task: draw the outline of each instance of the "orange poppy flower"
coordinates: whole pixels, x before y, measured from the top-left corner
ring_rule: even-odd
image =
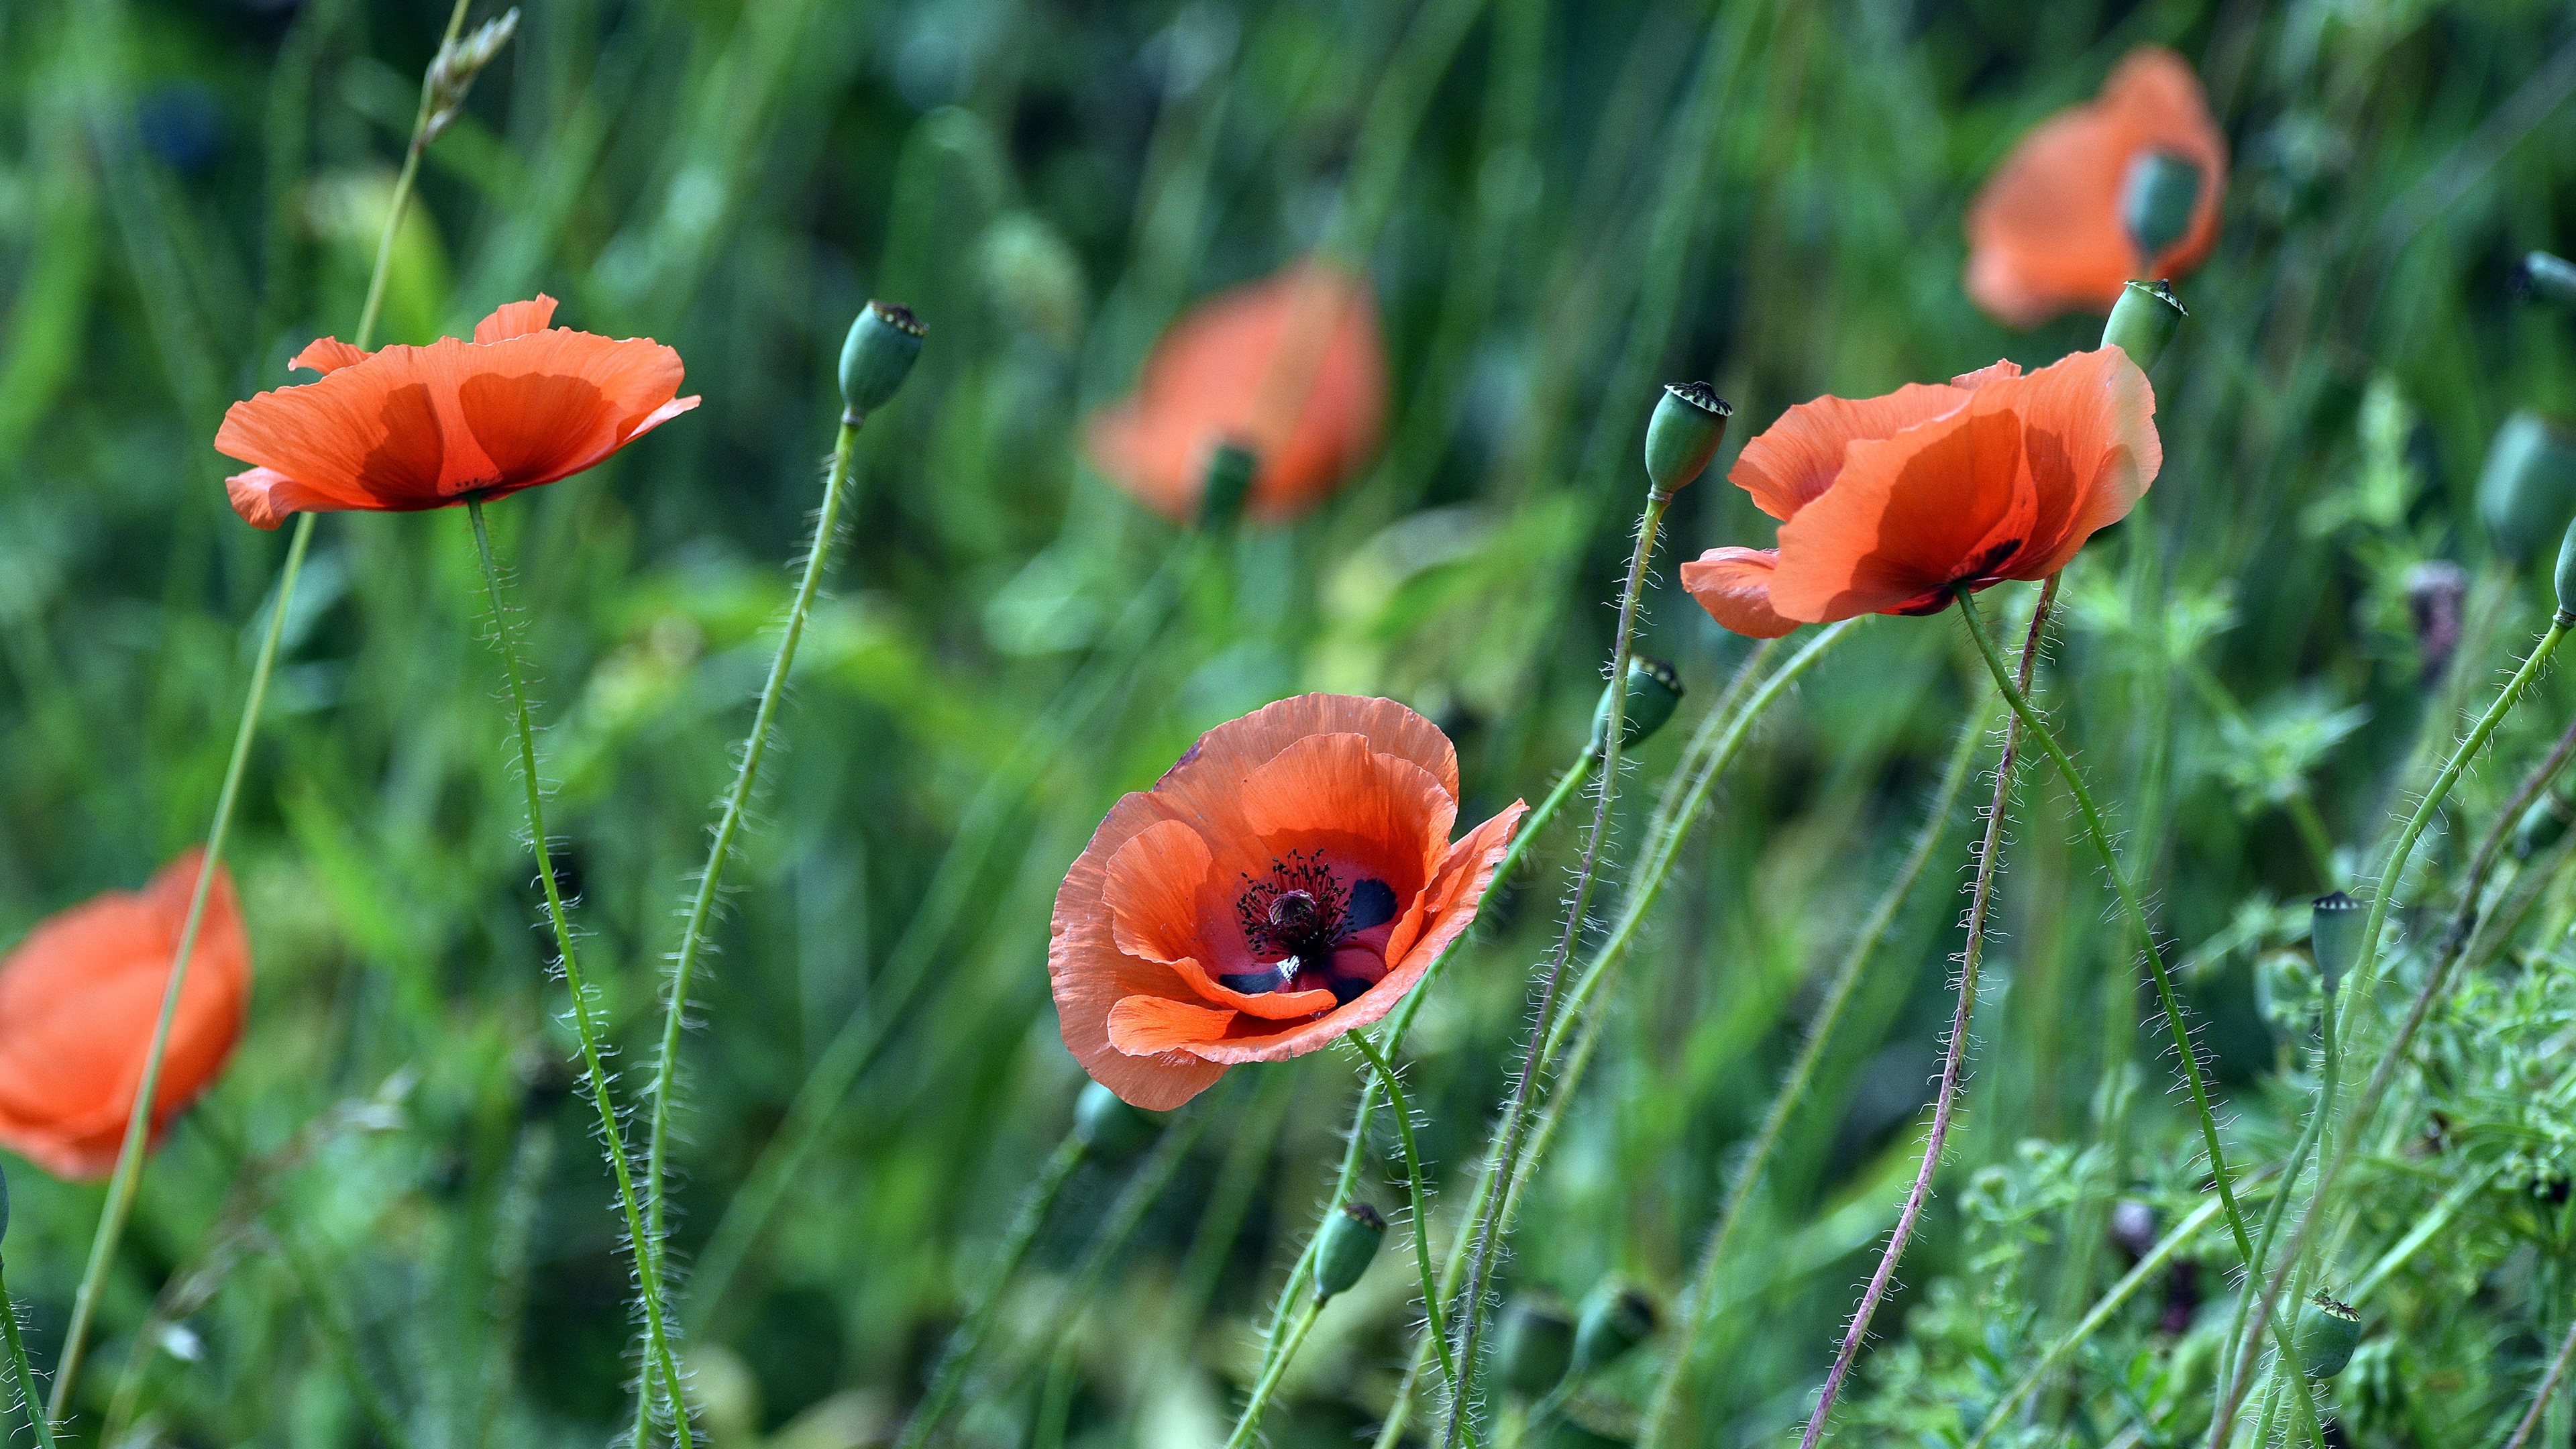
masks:
[[[2208,112],[2205,94],[2189,64],[2170,50],[2150,45],[2133,51],[2113,70],[2096,101],[2060,112],[2028,134],[1984,187],[1968,214],[1967,292],[1980,307],[2009,326],[2030,327],[2073,307],[2109,311],[2131,278],[2172,278],[2187,274],[2205,259],[2215,243],[2228,167],[2227,143]],[[2159,152],[2197,168],[2201,182],[2187,228],[2158,255],[2142,257],[2123,220],[2123,193],[2133,168]]]
[[[1230,1065],[1300,1056],[1385,1016],[1469,924],[1527,806],[1518,801],[1453,844],[1449,838],[1460,803],[1453,745],[1424,718],[1389,700],[1315,694],[1282,701],[1208,732],[1149,790],[1124,796],[1069,871],[1055,903],[1048,963],[1064,1041],[1091,1076],[1134,1105],[1154,1111],[1178,1107],[1214,1083]]]
[[[1869,613],[1927,614],[1946,606],[1956,584],[1982,589],[2007,579],[2041,580],[2064,566],[2094,532],[2125,517],[2161,468],[2150,383],[2121,349],[2105,346],[2027,374],[2008,360],[1942,385],[1912,385],[1863,401],[1826,396],[1791,408],[1742,451],[1729,477],[1781,524],[1774,549],[1714,549],[1680,569],[1684,586],[1718,622],[1740,634],[1776,638],[1807,622],[1829,622]]]
[[[675,397],[684,373],[678,353],[649,339],[618,340],[548,325],[557,303],[543,294],[531,301],[505,304],[476,326],[473,342],[446,337],[427,347],[390,346],[372,354],[332,338],[318,339],[289,363],[324,374],[317,382],[265,392],[231,406],[214,442],[218,452],[257,466],[226,479],[230,501],[253,526],[273,530],[293,511],[419,511],[497,497],[583,472],[701,399]]]
[[[162,869],[141,893],[108,892],[41,922],[0,964],[0,1143],[61,1178],[94,1179],[112,1171],[133,1106],[203,854],[192,849]],[[166,1049],[152,1117],[155,1142],[173,1119],[213,1084],[228,1060],[245,1022],[252,962],[230,876],[218,869]]]
[[[1386,368],[1373,299],[1366,283],[1324,263],[1304,263],[1262,281],[1221,293],[1175,323],[1148,354],[1134,395],[1094,415],[1087,428],[1088,451],[1096,467],[1148,506],[1178,521],[1189,521],[1197,511],[1210,455],[1223,442],[1241,442],[1260,457],[1245,510],[1253,519],[1273,523],[1301,514],[1356,473],[1376,452],[1383,427]]]

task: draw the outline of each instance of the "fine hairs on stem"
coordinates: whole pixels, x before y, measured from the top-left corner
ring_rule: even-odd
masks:
[[[1914,1182],[1826,1377],[1802,1439],[1802,1449],[1814,1449],[1828,1425],[1834,1402],[1892,1280],[1919,1219],[1940,1165],[1963,1079],[1995,873],[2001,854],[2022,722],[2017,714],[2006,719],[1992,795],[1976,857],[1955,990],[1956,1000],[1936,1095],[1934,1114]],[[2031,683],[2061,576],[2052,574],[2042,588],[2018,660],[2018,687],[2026,695]]]
[[[314,513],[299,514],[275,589],[205,845],[131,1110],[69,1322],[45,1414],[56,1419],[66,1416],[82,1368],[98,1301],[140,1187],[156,1096],[171,1034],[216,875],[220,869],[252,743],[256,737],[283,630],[315,526]],[[433,111],[433,88],[425,74],[413,132],[389,205],[354,343],[362,351],[373,340],[396,234],[414,189],[420,156],[426,148]],[[470,0],[455,0],[438,50],[441,57],[457,42]]]
[[[529,833],[561,967],[567,986],[587,1084],[597,1112],[602,1149],[612,1170],[629,1236],[645,1314],[650,1358],[646,1380],[657,1370],[667,1391],[673,1437],[681,1449],[691,1449],[692,1437],[683,1385],[664,1328],[664,1300],[659,1260],[643,1221],[620,1120],[602,1058],[595,1002],[577,958],[574,938],[560,893],[543,812],[543,792],[516,633],[502,591],[502,573],[492,549],[482,499],[474,496],[467,505],[492,615],[495,648],[501,656],[512,706]]]
[[[1530,1100],[1554,1017],[1558,988],[1588,908],[1590,893],[1598,872],[1616,789],[1625,719],[1626,681],[1639,598],[1648,564],[1671,493],[1652,488],[1636,532],[1636,542],[1624,582],[1610,668],[1607,715],[1594,813],[1567,910],[1565,925],[1542,976],[1534,1017],[1508,1102],[1494,1159],[1498,1182],[1511,1181],[1525,1135]],[[1473,1391],[1485,1289],[1498,1245],[1503,1193],[1490,1196],[1476,1225],[1464,1285],[1454,1307],[1454,1349],[1458,1378],[1442,1443],[1450,1447],[1464,1442],[1474,1407]]]

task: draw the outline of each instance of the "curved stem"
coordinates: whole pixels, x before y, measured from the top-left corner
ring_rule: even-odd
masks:
[[[2000,859],[2023,720],[2017,714],[2007,722],[1981,842],[1978,846],[1955,1001],[1932,1120],[1916,1176],[1878,1264],[1851,1319],[1802,1438],[1801,1449],[1815,1449],[1829,1422],[1832,1408],[1917,1225],[1940,1166],[1961,1087],[1977,995],[1994,875]],[[2052,574],[2043,586],[2019,655],[2017,697],[2028,693],[2060,578]],[[1990,653],[2000,688],[2015,688]]]
[[[1226,1444],[1226,1449],[1243,1449],[1254,1441],[1268,1405],[1284,1372],[1311,1331],[1326,1299],[1309,1296],[1292,1321],[1280,1353],[1264,1367]]]
[[[1651,489],[1636,532],[1636,542],[1623,587],[1611,661],[1600,776],[1594,814],[1560,938],[1542,978],[1536,1011],[1505,1114],[1495,1161],[1499,1180],[1510,1182],[1526,1132],[1529,1104],[1554,1016],[1559,984],[1586,915],[1601,862],[1610,809],[1615,797],[1624,732],[1626,680],[1639,597],[1662,517],[1672,495]],[[1473,1390],[1484,1294],[1500,1235],[1500,1196],[1495,1196],[1476,1226],[1465,1282],[1455,1310],[1457,1318],[1455,1353],[1459,1378],[1442,1444],[1459,1445],[1473,1409]]]
[[[2244,1334],[2253,1303],[2255,1283],[2260,1282],[2292,1193],[2284,1187],[2267,1207],[2249,1264],[2246,1290],[2239,1294],[2226,1337],[2221,1340],[2217,1383],[2229,1396],[2243,1393],[2241,1381],[2250,1372],[2254,1342]],[[2294,1185],[2317,1149],[2333,1106],[2336,1065],[2334,991],[2329,987],[2322,996],[2320,1034],[2320,1079],[2316,1103],[2281,1172],[2284,1185]],[[2214,1418],[2212,1449],[2224,1449]]]
[[[1068,1132],[1022,1202],[985,1289],[947,1343],[924,1400],[907,1421],[897,1449],[920,1449],[947,1413],[963,1385],[966,1372],[991,1327],[1002,1293],[1031,1249],[1057,1197],[1086,1153],[1078,1136]]]
[[[475,497],[467,505],[492,613],[495,646],[501,657],[512,703],[530,838],[571,1006],[587,1082],[598,1117],[603,1151],[612,1170],[630,1238],[645,1313],[650,1365],[660,1370],[669,1398],[673,1436],[680,1449],[690,1449],[692,1436],[682,1383],[665,1334],[660,1263],[643,1221],[620,1122],[603,1063],[593,997],[577,958],[574,940],[557,881],[543,810],[543,792],[516,635],[502,592],[501,575],[490,541],[481,498]]]
[[[762,761],[833,542],[859,422],[846,419],[840,426],[813,537],[779,645],[765,683],[693,897],[669,976],[660,1046],[649,1091],[650,1111],[645,1172],[646,1227],[657,1256],[663,1256],[667,1245],[665,1183],[669,1129],[676,1070],[694,974],[714,918],[724,873],[734,854],[734,842],[749,811]],[[651,1394],[639,1394],[636,1444],[647,1443]]]
[[[1747,1206],[1764,1180],[1771,1157],[1799,1105],[1875,950],[1919,879],[1948,824],[1951,811],[1971,771],[1988,721],[1973,714],[1964,724],[1942,780],[1906,857],[1849,944],[1792,1064],[1772,1102],[1703,1247],[1679,1315],[1681,1322],[1658,1375],[1639,1442],[1641,1449],[1654,1449],[1663,1442],[1681,1402],[1681,1390],[1714,1307],[1720,1271]]]
[[[2566,1372],[2572,1359],[2576,1359],[2576,1323],[2572,1323],[2535,1393],[2530,1407],[2505,1445],[2503,1449],[2523,1449],[2538,1425],[2549,1402]]]
[[[8,1296],[4,1277],[0,1277],[0,1334],[5,1334],[6,1366],[19,1390],[22,1404],[34,1428],[40,1449],[57,1449],[53,1421],[39,1402],[32,1371],[24,1348],[15,1302]]]
[[[1390,1063],[1362,1031],[1352,1031],[1346,1038],[1367,1060],[1387,1094],[1397,1122],[1407,1176],[1412,1235],[1427,1324],[1436,1325],[1445,1321],[1445,1312],[1430,1259],[1427,1228],[1427,1205],[1409,1102]],[[1444,1379],[1453,1397],[1459,1392],[1457,1369],[1444,1335],[1434,1334]],[[1475,1442],[1471,1427],[1468,1442]]]

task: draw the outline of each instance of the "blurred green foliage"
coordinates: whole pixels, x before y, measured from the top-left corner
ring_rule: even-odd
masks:
[[[2483,449],[2514,408],[2576,417],[2576,328],[2506,299],[2509,268],[2576,242],[2576,34],[2561,6],[2296,0],[2278,6],[1608,0],[558,0],[529,8],[396,237],[384,334],[409,342],[544,289],[563,322],[677,346],[706,405],[591,474],[496,507],[528,615],[555,819],[625,1061],[648,1049],[676,912],[763,669],[837,410],[833,359],[862,301],[909,303],[932,339],[909,388],[864,432],[837,596],[818,612],[691,1038],[676,1252],[695,1257],[821,1065],[869,1045],[717,1303],[682,1290],[704,1430],[719,1449],[885,1438],[917,1394],[1035,1169],[1066,1129],[1079,1073],[1055,1041],[1046,914],[1063,868],[1119,792],[1149,783],[1200,730],[1300,688],[1383,692],[1457,738],[1471,817],[1538,795],[1581,746],[1655,383],[1706,375],[1737,405],[1730,451],[1785,407],[2094,342],[2098,321],[2009,334],[1971,308],[1959,218],[2011,142],[2139,42],[2191,57],[2230,139],[2236,172],[2190,321],[2158,367],[2165,469],[2147,503],[2069,577],[2069,620],[2041,687],[2152,881],[2258,1167],[2299,1126],[2308,1083],[2294,958],[2305,910],[2280,906],[2377,869],[2370,848],[2549,607],[2546,579],[2495,563],[2472,506]],[[155,1159],[79,1410],[161,1443],[371,1442],[370,1391],[421,1445],[598,1443],[624,1423],[630,1323],[605,1177],[569,1095],[562,996],[545,971],[465,520],[456,512],[324,519],[294,614],[234,853],[258,956],[250,1034],[223,1082]],[[0,10],[0,942],[94,891],[138,881],[204,831],[281,545],[225,507],[214,427],[311,337],[352,328],[438,15],[382,0],[21,0]],[[1961,714],[1987,686],[1947,619],[1864,627],[1766,726],[1608,1000],[1604,1051],[1536,1178],[1504,1283],[1577,1300],[1615,1271],[1670,1301],[1759,1118],[1810,987],[1910,837]],[[2171,1224],[2200,1194],[2169,1064],[2133,1045],[2146,1008],[2061,790],[2033,776],[2003,878],[1964,1121],[1846,1431],[1956,1443],[2125,1264],[2109,1203]],[[2352,1443],[2454,1443],[2517,1413],[2576,1304],[2566,1043],[2576,898],[2565,847],[2515,871],[2325,1246],[2346,1283],[2455,1197],[2439,1247],[2397,1265],[2333,1394]],[[1093,1272],[1093,1237],[1130,1169],[1086,1166],[1001,1315],[960,1442],[1203,1445],[1258,1365],[1261,1314],[1303,1238],[1358,1077],[1339,1054],[1243,1072]],[[1080,427],[1185,304],[1336,237],[1365,244],[1394,377],[1383,454],[1341,497],[1204,568],[1080,459]],[[1786,1145],[1692,1376],[1687,1443],[1761,1441],[1800,1419],[1911,1166],[1958,903],[1925,887],[1900,918]],[[2208,1235],[2033,1398],[2014,1443],[2183,1443],[2204,1424],[2232,1258]],[[1482,1143],[1540,957],[1563,839],[1425,1010],[1410,1045],[1424,1152],[1454,1186]],[[1412,1332],[1396,1253],[1334,1304],[1286,1387],[1273,1440],[1344,1443],[1386,1411]],[[1711,699],[1744,642],[1718,631],[1672,582],[1673,562],[1768,540],[1718,472],[1684,492],[1643,639]],[[2400,913],[2411,944],[2576,690],[2550,678],[2460,791]],[[17,1167],[13,1286],[51,1363],[99,1193]],[[1623,1358],[1577,1404],[1585,1435],[1628,1420],[1668,1342]],[[2427,659],[2420,565],[2466,568],[2456,651]],[[1644,748],[1620,812],[1633,836],[1685,729]]]

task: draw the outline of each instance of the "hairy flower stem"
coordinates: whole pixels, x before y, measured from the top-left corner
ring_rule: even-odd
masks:
[[[2211,1176],[2241,1260],[2254,1264],[2253,1242],[2237,1201],[2200,1064],[2180,1000],[2142,903],[2110,844],[2108,829],[2082,776],[2007,672],[1970,594],[1964,588],[1956,593],[1972,639],[2023,725],[2044,750],[2075,801],[2087,837],[2097,853],[2136,934],[2159,999],[2210,1160]],[[2275,1333],[2285,1357],[2296,1358],[2285,1329]],[[2297,1386],[2304,1397],[2307,1382],[2301,1377]]]
[[[1226,1444],[1226,1449],[1243,1449],[1254,1441],[1269,1402],[1288,1366],[1311,1331],[1326,1299],[1309,1296],[1290,1320],[1280,1352],[1265,1365]]]
[[[2255,1358],[2254,1343],[2245,1333],[2253,1300],[2292,1193],[2285,1189],[2275,1194],[2265,1213],[2247,1271],[2248,1283],[2238,1297],[2226,1337],[2221,1340],[2217,1385],[2231,1395],[2241,1394]],[[2321,1007],[2319,1087],[2314,1108],[2281,1172],[2284,1184],[2295,1184],[2318,1146],[2333,1108],[2339,1055],[2336,1049],[2335,992],[2331,983],[2323,994]],[[2225,1449],[2214,1420],[2212,1449]],[[2258,1442],[2269,1443],[2268,1432]],[[2307,1426],[2312,1434],[2316,1426],[2311,1422]]]
[[[755,791],[761,764],[835,537],[860,419],[845,417],[839,428],[815,529],[801,577],[747,737],[741,748],[736,776],[726,796],[669,974],[660,1047],[649,1092],[650,1108],[645,1175],[646,1225],[655,1256],[664,1257],[667,1243],[665,1182],[670,1119],[677,1064],[695,970],[713,923],[724,874]],[[647,1442],[651,1394],[639,1393],[635,1443]]]
[[[1648,565],[1671,494],[1651,488],[1636,531],[1636,541],[1623,586],[1610,667],[1605,729],[1600,732],[1602,761],[1594,811],[1561,935],[1542,977],[1534,1017],[1505,1114],[1495,1161],[1498,1182],[1511,1182],[1526,1133],[1530,1102],[1554,1016],[1559,984],[1585,920],[1616,794],[1625,723],[1626,683],[1638,605]],[[1483,1317],[1483,1298],[1499,1244],[1502,1194],[1491,1196],[1476,1226],[1463,1289],[1455,1307],[1455,1355],[1459,1377],[1442,1443],[1454,1449],[1467,1436]]]
[[[1743,1215],[1764,1180],[1773,1153],[1804,1099],[1804,1094],[1879,943],[1911,893],[1948,826],[1951,811],[1971,771],[1989,720],[1972,715],[1963,725],[1945,774],[1905,859],[1850,942],[1792,1064],[1762,1122],[1702,1250],[1679,1314],[1681,1321],[1661,1367],[1638,1442],[1642,1449],[1655,1449],[1665,1441],[1682,1401],[1682,1388],[1714,1310],[1721,1271]]]
[[[1803,1436],[1801,1449],[1815,1449],[1829,1422],[1832,1408],[1920,1218],[1941,1163],[1962,1082],[1974,1013],[1994,875],[2000,859],[2023,720],[2018,712],[2006,721],[1993,792],[1977,852],[1954,1007],[1932,1120],[1916,1176],[1882,1256],[1849,1323]],[[2043,586],[2018,658],[2018,696],[2028,692],[2061,576],[2052,574]],[[1990,657],[2000,687],[2012,689],[1997,659]],[[1980,649],[1991,650],[1980,633]]]
[[[1433,1326],[1444,1322],[1446,1314],[1431,1263],[1427,1227],[1427,1205],[1410,1105],[1395,1071],[1384,1054],[1359,1030],[1345,1037],[1368,1062],[1390,1100],[1399,1132],[1409,1195],[1409,1215],[1426,1321]],[[1453,1397],[1459,1392],[1457,1369],[1444,1336],[1434,1333],[1434,1339],[1445,1381]],[[1469,1442],[1474,1443],[1472,1427]]]
[[[256,736],[282,632],[316,523],[314,513],[299,515],[270,605],[270,616],[255,663],[193,889],[127,1125],[66,1332],[46,1412],[57,1419],[67,1414],[73,1389],[82,1370],[99,1297],[138,1192],[164,1057],[215,878],[220,868],[252,741]],[[412,137],[390,203],[354,344],[363,350],[370,344],[380,309],[394,238],[413,192],[429,114],[429,89],[425,83]],[[461,29],[469,0],[455,0],[440,47],[453,42]]]
[[[2496,698],[2460,741],[2400,832],[2385,861],[2365,917],[2358,954],[2348,977],[2355,992],[2340,1029],[2347,1034],[2359,1030],[2368,1019],[2367,1006],[2376,982],[2380,937],[2388,905],[2401,884],[2415,845],[2465,769],[2538,675],[2576,621],[2576,616],[2562,610]],[[2253,1309],[2253,1337],[2260,1337],[2264,1324],[2274,1321],[2273,1308],[2279,1293],[2299,1264],[2322,1216],[2317,1207],[2332,1200],[2331,1191],[2348,1164],[2432,1003],[2430,992],[2420,992],[2404,1023],[2383,1051],[2351,1114],[2351,1122],[2334,1136],[2336,1144],[2316,1178],[2282,1264],[2264,1287]],[[2213,1443],[2222,1443],[2242,1405],[2242,1387],[2222,1397],[2213,1421]]]
[[[692,1437],[681,1379],[664,1330],[661,1268],[643,1220],[620,1121],[603,1062],[595,1002],[577,958],[574,939],[557,880],[544,814],[542,785],[516,633],[502,591],[501,572],[492,549],[481,497],[472,497],[467,505],[492,614],[495,647],[501,658],[512,704],[530,840],[567,989],[589,1091],[598,1114],[602,1148],[611,1168],[625,1219],[645,1312],[649,1358],[645,1377],[658,1368],[668,1392],[673,1436],[680,1449],[690,1449]]]
[[[968,1369],[991,1328],[1005,1287],[1028,1255],[1057,1198],[1086,1154],[1079,1136],[1067,1134],[1020,1205],[983,1292],[945,1345],[929,1390],[907,1422],[897,1449],[919,1449],[945,1417],[963,1386]]]
[[[0,1277],[0,1334],[5,1334],[6,1366],[19,1392],[21,1404],[33,1426],[40,1449],[57,1449],[52,1420],[39,1402],[34,1379],[24,1347],[15,1302],[8,1296],[4,1277]]]

